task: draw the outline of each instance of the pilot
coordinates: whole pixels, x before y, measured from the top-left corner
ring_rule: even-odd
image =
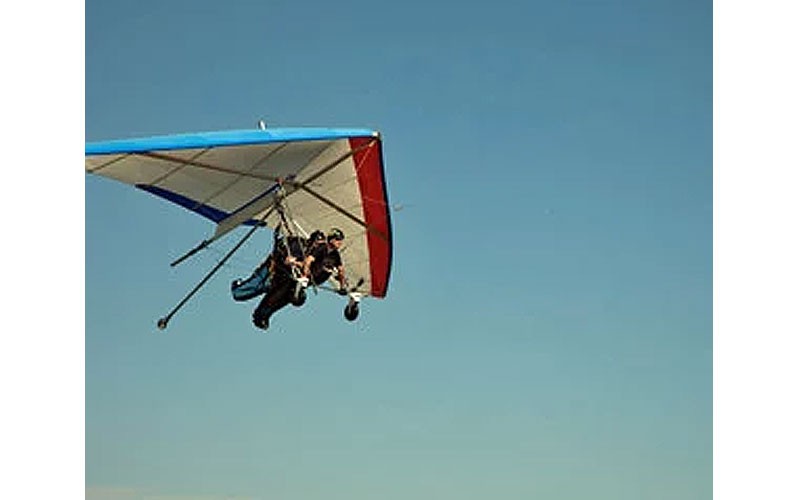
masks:
[[[345,272],[340,253],[345,237],[344,233],[339,228],[333,228],[328,233],[324,244],[316,240],[309,249],[303,264],[303,272],[304,276],[311,278],[314,284],[319,285],[324,284],[335,272],[335,278],[339,283],[339,294],[346,294],[346,285]]]

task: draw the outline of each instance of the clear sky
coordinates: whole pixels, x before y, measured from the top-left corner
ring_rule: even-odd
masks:
[[[211,222],[131,187],[95,176],[86,179],[86,491],[90,499],[486,499],[708,499],[712,486],[712,2],[691,0],[429,2],[153,1],[86,1],[85,132],[87,141],[187,132],[249,128],[262,118],[271,126],[369,127],[381,131],[393,223],[394,255],[388,298],[364,301],[358,322],[345,322],[339,297],[313,296],[303,308],[278,312],[266,334],[250,325],[251,303],[232,302],[228,282],[249,273],[270,241],[268,232],[257,235],[160,333],[155,325],[236,240],[235,236],[173,270],[168,263],[214,231]]]

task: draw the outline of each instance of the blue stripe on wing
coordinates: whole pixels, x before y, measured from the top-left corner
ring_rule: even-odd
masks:
[[[165,189],[150,185],[138,184],[136,187],[143,190],[177,204],[187,209],[205,217],[217,223],[229,216],[231,214],[215,208],[198,202],[197,201]],[[249,220],[243,224],[251,226],[257,224],[257,221]]]

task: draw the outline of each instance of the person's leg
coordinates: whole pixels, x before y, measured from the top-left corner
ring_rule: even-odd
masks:
[[[254,311],[252,317],[253,324],[258,328],[267,329],[269,325],[269,318],[273,311],[270,305],[271,296],[266,294],[261,300],[259,304]]]
[[[280,282],[275,284],[262,299],[253,314],[253,322],[256,327],[264,329],[268,329],[270,316],[290,303],[289,302],[292,290],[290,282]]]
[[[257,268],[250,277],[243,281],[239,280],[234,281],[231,285],[231,293],[235,301],[246,301],[265,293],[269,290],[270,284],[270,279],[268,270],[268,266],[262,265]]]

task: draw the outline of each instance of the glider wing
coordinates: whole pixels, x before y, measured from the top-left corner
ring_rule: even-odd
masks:
[[[284,202],[290,217],[307,234],[316,229],[340,228],[346,235],[345,246],[341,253],[351,284],[363,278],[362,290],[375,297],[384,297],[387,291],[391,265],[392,237],[386,184],[384,175],[381,138],[377,132],[361,129],[312,129],[304,128],[215,132],[86,143],[85,169],[88,173],[105,176],[131,185],[172,202],[212,220],[217,225],[210,241],[221,237],[242,224],[252,225],[263,219],[267,226],[274,228],[281,222],[273,207],[281,184],[285,195]]]

